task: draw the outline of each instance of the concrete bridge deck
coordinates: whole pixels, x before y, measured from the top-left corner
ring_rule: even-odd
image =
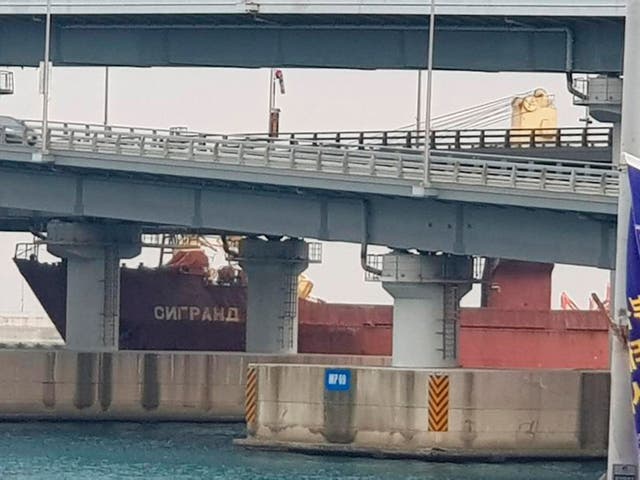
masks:
[[[366,149],[277,144],[262,140],[240,140],[218,136],[195,137],[132,129],[78,128],[52,123],[51,128],[51,156],[39,158],[40,129],[34,124],[33,146],[20,144],[5,134],[0,135],[2,229],[27,230],[52,218],[86,218],[134,222],[151,227],[283,235],[360,243],[367,229],[371,244],[478,255],[610,267],[613,260],[618,172],[608,164],[521,158],[508,160],[498,156],[453,152],[433,154],[429,172],[430,185],[423,187],[423,154],[405,149]]]
[[[56,166],[85,167],[142,174],[167,174],[178,177],[231,181],[235,180],[297,188],[310,187],[325,190],[411,197],[426,196],[465,201],[469,192],[477,195],[476,201],[501,205],[523,205],[562,210],[578,210],[583,212],[613,214],[618,192],[617,171],[610,163],[582,162],[553,157],[545,158],[511,155],[511,149],[500,155],[475,153],[452,149],[434,150],[430,161],[428,177],[430,184],[423,193],[424,157],[421,151],[387,145],[383,148],[376,144],[326,143],[298,136],[295,143],[264,138],[236,138],[212,134],[176,134],[169,131],[51,123],[49,130],[50,148],[58,154]],[[32,121],[33,137],[22,141],[40,144],[42,125]],[[0,144],[10,148],[13,139],[0,131]],[[19,150],[12,157],[17,159],[21,157]]]

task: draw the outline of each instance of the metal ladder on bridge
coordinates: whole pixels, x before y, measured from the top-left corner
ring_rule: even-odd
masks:
[[[279,340],[281,348],[286,348],[291,349],[294,347],[295,321],[297,311],[298,293],[297,289],[298,285],[298,278],[297,274],[287,273],[281,287],[287,294],[283,303],[280,319],[279,334]]]
[[[459,299],[459,286],[454,284],[449,284],[444,287],[443,317],[442,322],[442,350],[443,359],[450,360],[457,358],[458,330],[458,326],[460,314]]]

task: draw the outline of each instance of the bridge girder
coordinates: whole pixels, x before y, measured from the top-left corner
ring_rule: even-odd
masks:
[[[413,198],[365,193],[340,193],[308,188],[287,189],[274,186],[235,182],[215,184],[201,181],[181,182],[175,180],[130,174],[109,175],[88,169],[82,171],[58,166],[34,165],[26,170],[4,165],[0,166],[0,209],[17,209],[23,212],[35,211],[34,220],[40,223],[49,218],[67,218],[130,222],[148,226],[152,225],[203,231],[228,231],[261,234],[285,235],[331,241],[360,242],[363,238],[365,202],[369,213],[369,239],[372,244],[473,255],[612,268],[615,255],[615,216],[604,213],[593,214],[517,206],[493,205],[425,197]],[[13,224],[11,215],[3,215],[8,210],[0,210],[0,228],[17,229],[24,225],[24,218]]]
[[[426,18],[421,15],[213,15],[122,15],[53,15],[52,60],[56,65],[85,66],[113,65],[142,67],[159,66],[254,67],[315,67],[369,69],[425,69],[428,28]],[[619,17],[530,17],[479,15],[439,15],[437,25],[434,68],[446,70],[492,71],[524,71],[621,73],[622,66],[623,19]],[[37,66],[42,56],[45,23],[39,15],[0,15],[0,65]]]

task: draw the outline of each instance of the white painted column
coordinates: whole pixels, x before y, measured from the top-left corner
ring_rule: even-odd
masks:
[[[66,347],[70,350],[85,352],[110,352],[118,350],[120,297],[120,275],[119,262],[121,258],[131,258],[140,253],[140,230],[136,227],[110,227],[77,223],[51,222],[48,226],[47,248],[50,253],[66,260],[67,273],[66,324]]]
[[[638,463],[637,444],[631,402],[632,395],[630,381],[628,348],[610,333],[610,361],[611,383],[608,458],[607,479],[614,480],[613,471],[615,465],[631,465],[637,467]],[[620,165],[620,190],[618,204],[618,215],[616,253],[616,268],[612,275],[614,279],[613,290],[613,317],[615,322],[625,327],[628,323],[627,311],[626,282],[627,274],[626,270],[627,240],[631,198],[626,165]],[[615,157],[616,153],[620,154],[620,148],[615,145],[616,137],[614,132],[614,163],[619,163],[620,156]],[[623,120],[625,107],[623,102]],[[630,81],[625,78],[625,85]]]
[[[458,353],[459,323],[459,300],[471,288],[472,268],[471,258],[446,255],[418,255],[402,252],[394,252],[384,256],[383,262],[382,285],[394,298],[392,344],[392,366],[397,367],[409,367],[416,368],[427,367],[442,368],[459,366]]]
[[[611,389],[608,458],[607,479],[615,480],[615,465],[638,466],[637,442],[631,406],[632,396],[630,382],[628,350],[625,345],[611,337]],[[640,126],[640,54],[640,0],[628,0],[626,15],[623,96],[622,109],[621,150],[640,158],[640,140],[638,133]],[[620,163],[620,189],[618,205],[615,282],[614,289],[614,321],[621,325],[627,325],[626,268],[627,244],[631,198],[626,165]],[[617,149],[613,148],[614,156]],[[623,158],[619,157],[613,161]]]
[[[240,242],[240,264],[247,276],[248,288],[246,331],[246,351],[251,353],[294,354],[298,352],[298,318],[297,314],[298,298],[297,294],[298,276],[308,267],[308,244],[302,240],[292,239],[281,241],[269,241],[256,238],[246,238]]]

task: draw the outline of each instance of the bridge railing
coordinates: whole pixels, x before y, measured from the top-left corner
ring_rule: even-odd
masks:
[[[114,125],[109,125],[75,122],[51,121],[48,124],[50,129],[73,131],[75,136],[79,136],[82,132],[86,135],[92,135],[95,133],[110,133],[114,135],[120,134],[139,135],[137,134],[148,135],[174,136],[177,135],[198,138],[212,138],[216,139],[227,138],[229,135],[198,132],[200,131],[182,130],[176,128],[164,129]],[[42,124],[42,120],[26,120],[25,123],[29,128],[40,129]]]
[[[192,161],[202,166],[231,165],[276,169],[325,175],[329,178],[366,177],[373,183],[377,177],[421,183],[424,177],[424,157],[419,151],[401,148],[352,149],[326,145],[321,147],[301,144],[275,143],[262,139],[247,140],[212,136],[199,136],[122,131],[107,129],[76,127],[68,125],[61,126],[53,124],[49,130],[49,146],[54,151],[106,154],[127,156],[133,159],[160,159],[173,162]],[[431,156],[428,175],[433,183],[454,184],[462,186],[481,186],[499,189],[506,188],[612,196],[618,195],[618,173],[610,164],[521,157],[505,160],[498,155],[479,154],[475,152],[442,151]],[[41,144],[42,126],[33,123],[29,135],[35,146]],[[0,143],[22,143],[32,146],[32,142],[12,141],[4,130],[0,128]]]
[[[398,148],[417,149],[424,148],[425,131],[357,131],[335,132],[299,132],[283,133],[276,137],[269,137],[263,133],[247,134],[216,134],[193,131],[179,131],[175,129],[161,129],[138,127],[55,121],[49,122],[50,128],[69,130],[78,136],[82,131],[86,135],[91,135],[96,132],[110,132],[114,134],[148,134],[152,135],[192,137],[199,139],[228,139],[261,140],[273,143],[285,143],[292,145],[332,146],[364,149],[373,146],[388,146]],[[608,127],[569,127],[552,129],[480,129],[434,130],[430,133],[430,148],[434,150],[465,150],[507,148],[592,148],[597,147],[604,148],[612,146],[612,129]],[[42,122],[29,119],[26,123],[30,128],[37,128]]]
[[[454,130],[433,130],[430,134],[430,149],[435,150],[463,150],[493,148],[575,148],[612,147],[612,129],[608,127],[570,127],[568,128],[522,129],[476,129]],[[330,132],[303,132],[283,133],[276,137],[270,138],[263,134],[244,134],[230,135],[229,138],[248,139],[262,139],[277,143],[287,143],[291,145],[311,144],[316,146],[329,144],[348,146],[352,148],[364,148],[365,145],[388,146],[411,149],[424,149],[425,131],[372,131]]]
[[[368,282],[379,282],[382,280],[381,276],[373,271],[374,270],[382,271],[383,269],[385,254],[368,254],[366,257],[366,264],[374,269],[364,270],[364,280]],[[477,283],[482,281],[486,262],[486,258],[477,256],[472,258],[472,275],[470,283]],[[396,271],[394,277],[398,278],[400,274],[397,262],[395,262]]]

